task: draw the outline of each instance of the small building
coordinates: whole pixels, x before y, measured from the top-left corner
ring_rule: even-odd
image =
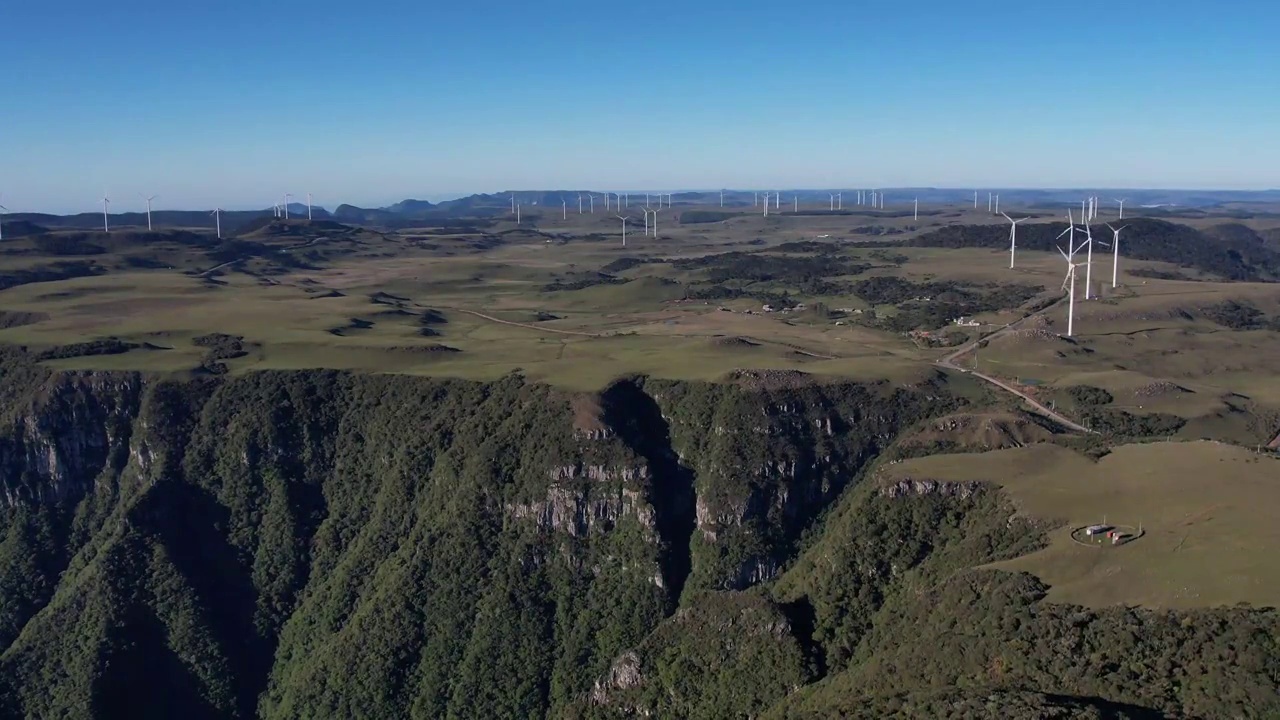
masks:
[[[1112,529],[1112,526],[1099,524],[1100,525],[1093,525],[1086,528],[1086,535],[1090,537],[1106,533]]]
[[[773,312],[774,310],[773,306],[769,304],[766,304],[762,306],[762,311],[767,313],[769,312]]]

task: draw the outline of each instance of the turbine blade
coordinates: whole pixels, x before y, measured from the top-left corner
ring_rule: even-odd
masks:
[[[1071,258],[1059,245],[1057,248],[1064,259],[1070,262]]]
[[[1057,237],[1057,239],[1061,239],[1064,236],[1071,232],[1073,228],[1069,225],[1067,229],[1066,229],[1061,233]]]

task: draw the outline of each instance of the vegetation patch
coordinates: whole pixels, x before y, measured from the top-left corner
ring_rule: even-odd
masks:
[[[116,338],[102,339],[59,346],[42,351],[36,354],[37,360],[42,361],[89,356],[122,354],[139,347],[137,343],[126,342]]]

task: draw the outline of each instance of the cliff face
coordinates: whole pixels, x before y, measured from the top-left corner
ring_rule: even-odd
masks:
[[[12,402],[0,434],[0,648],[0,692],[17,715],[159,713],[181,706],[220,716],[376,715],[393,706],[427,717],[497,717],[556,710],[588,695],[596,678],[675,610],[688,591],[742,589],[771,578],[793,553],[797,537],[902,426],[914,422],[940,388],[894,389],[844,384],[772,391],[724,385],[625,380],[586,400],[514,378],[488,384],[328,372],[260,373],[238,378],[180,382],[116,373],[47,373],[9,357],[0,393]],[[164,678],[165,692],[133,693],[149,677]]]

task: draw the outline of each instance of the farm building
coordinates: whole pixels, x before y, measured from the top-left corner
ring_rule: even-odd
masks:
[[[1089,526],[1086,530],[1086,535],[1090,537],[1108,532],[1112,529],[1112,526],[1099,524],[1097,525]]]

